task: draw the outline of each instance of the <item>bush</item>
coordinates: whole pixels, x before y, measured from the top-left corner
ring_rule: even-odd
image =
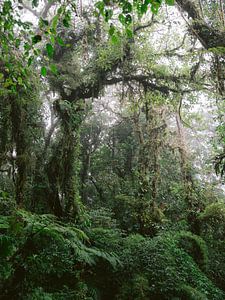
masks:
[[[219,239],[224,240],[225,238],[225,203],[221,202],[217,202],[211,204],[205,208],[204,212],[200,214],[199,219],[201,224],[201,228],[202,234],[209,237],[210,236],[215,239]]]
[[[200,237],[189,232],[182,231],[175,235],[178,241],[178,246],[185,250],[194,260],[199,267],[203,270],[206,271],[208,266],[208,251],[207,246],[204,240]]]
[[[120,279],[124,278],[128,281],[125,285],[130,284],[131,286],[136,274],[145,275],[146,282],[149,283],[147,295],[150,299],[170,299],[179,295],[184,286],[190,286],[193,290],[196,290],[196,294],[202,294],[205,298],[203,299],[223,300],[225,296],[223,292],[216,288],[198,266],[193,258],[196,258],[187,246],[179,243],[183,237],[195,245],[197,238],[195,238],[189,233],[174,233],[174,232],[161,235],[152,239],[142,237],[138,235],[128,237],[124,242],[123,253],[122,251],[121,260],[123,263],[123,269],[121,270]],[[124,282],[121,279],[121,290],[124,286]],[[128,297],[123,299],[132,299]]]
[[[92,244],[88,236],[73,224],[59,222],[53,215],[37,215],[21,210],[17,210],[14,215],[7,217],[0,217],[0,222],[2,230],[0,237],[0,246],[2,251],[0,253],[0,262],[2,267],[0,271],[0,295],[9,299],[23,299],[22,295],[34,295],[27,298],[32,297],[42,299],[74,299],[88,299],[85,295],[89,293],[89,287],[83,278],[87,277],[87,272],[93,272],[94,268],[97,264],[104,263],[108,265],[112,270],[119,261],[111,252],[102,251]]]

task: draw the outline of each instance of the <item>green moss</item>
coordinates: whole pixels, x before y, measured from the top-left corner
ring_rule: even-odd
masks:
[[[199,266],[201,269],[206,270],[208,265],[208,251],[207,246],[204,240],[200,237],[191,233],[192,232],[183,231],[177,234],[178,243],[178,246],[182,247],[194,260]]]
[[[205,221],[212,219],[217,219],[224,220],[225,222],[225,203],[221,202],[215,202],[217,203],[213,203],[206,207],[203,213],[202,212],[199,218],[200,220]]]
[[[209,299],[205,295],[194,288],[190,286],[186,285],[184,285],[183,287],[182,285],[180,292],[178,293],[180,298],[183,300],[207,300]]]
[[[126,238],[121,259],[123,263],[123,271],[127,275],[121,275],[127,280],[132,280],[132,274],[145,274],[146,278],[148,279],[149,285],[148,295],[149,299],[170,299],[177,296],[183,288],[183,286],[189,286],[196,290],[196,296],[202,294],[205,298],[223,300],[225,296],[223,292],[216,287],[214,285],[207,277],[204,272],[199,266],[205,264],[207,260],[205,245],[201,238],[195,236],[188,232],[172,232],[155,237],[151,239],[147,238],[144,239],[132,237]],[[198,250],[200,253],[200,263],[199,263],[197,254]],[[184,244],[181,243],[182,240]]]
[[[203,213],[200,214],[199,218],[201,226],[201,230],[202,234],[203,235],[208,238],[209,237],[211,237],[215,239],[219,239],[224,240],[225,234],[225,204],[222,202],[215,202],[217,203],[213,203],[206,207],[206,208]]]

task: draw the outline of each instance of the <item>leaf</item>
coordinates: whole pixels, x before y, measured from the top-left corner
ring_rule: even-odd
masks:
[[[140,10],[141,14],[145,14],[146,13],[148,8],[148,4],[142,4],[140,8]]]
[[[64,46],[65,45],[64,42],[61,37],[57,36],[56,39],[57,41],[60,46]]]
[[[159,4],[156,5],[156,4],[153,5],[152,3],[151,10],[153,14],[157,14],[159,9]]]
[[[18,76],[17,81],[19,85],[23,85],[23,81],[21,77],[19,77]]]
[[[55,37],[52,35],[50,38],[51,43],[54,44],[55,44]]]
[[[51,72],[56,75],[58,72],[56,65],[52,64],[51,63],[50,68]]]
[[[28,65],[29,67],[32,63],[34,58],[32,55],[31,57],[29,57],[28,61]]]
[[[41,75],[45,77],[47,74],[47,69],[44,65],[41,69]]]
[[[118,40],[119,41],[117,36],[114,34],[113,36],[112,34],[111,40],[113,44],[118,44]]]
[[[57,11],[58,16],[59,15],[64,11],[64,7],[62,6],[60,6]]]
[[[32,0],[32,6],[34,7],[38,7],[39,3],[39,1],[37,0]]]
[[[20,45],[21,41],[18,37],[16,40],[16,44],[15,42],[16,46],[17,49]]]
[[[125,13],[126,14],[132,12],[132,8],[133,8],[131,3],[129,2],[125,2],[122,8],[124,14]]]
[[[47,43],[46,46],[47,54],[49,58],[52,58],[53,56],[54,50],[53,46],[49,43]]]
[[[166,0],[166,4],[169,5],[174,5],[174,0]]]
[[[69,19],[65,18],[64,17],[63,22],[64,27],[69,28],[70,25],[68,20]]]
[[[56,30],[59,18],[57,15],[53,17],[52,24],[52,28]]]
[[[32,37],[32,44],[36,44],[42,40],[42,39],[41,35],[34,35],[36,36]]]
[[[118,18],[122,25],[125,25],[126,21],[125,16],[123,14],[119,14]]]
[[[133,31],[131,29],[127,28],[126,29],[126,33],[128,38],[132,38],[133,36]]]
[[[112,36],[114,34],[115,30],[114,24],[113,26],[111,23],[109,31],[109,35]]]
[[[105,21],[108,22],[109,20],[110,19],[111,19],[113,15],[113,11],[110,9],[108,10],[106,10],[105,13]]]
[[[125,20],[125,24],[128,25],[132,23],[132,18],[130,14],[128,14],[127,16],[126,14]]]
[[[44,26],[48,26],[49,24],[48,20],[46,20],[42,18],[41,17],[39,23],[40,21],[40,27],[42,28]]]
[[[24,48],[25,50],[29,51],[31,49],[31,45],[29,43],[25,43]]]
[[[12,4],[11,1],[4,1],[3,10],[3,15],[7,15],[12,8]]]
[[[102,14],[104,14],[104,10],[105,6],[104,2],[100,1],[98,1],[95,5],[95,7],[99,10],[100,14],[104,15]]]

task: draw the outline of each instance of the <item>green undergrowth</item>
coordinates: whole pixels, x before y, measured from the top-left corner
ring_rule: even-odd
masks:
[[[207,245],[203,239],[187,231],[173,231],[163,232],[153,238],[145,237],[139,234],[127,235],[118,229],[115,222],[103,214],[104,224],[100,221],[101,217],[95,222],[81,230],[80,226],[60,221],[51,214],[39,215],[22,210],[17,210],[10,216],[0,216],[0,262],[2,267],[0,273],[0,291],[1,299],[75,299],[98,300],[105,299],[133,300],[156,299],[195,299],[224,300],[225,295],[213,282],[207,274],[209,262]]]

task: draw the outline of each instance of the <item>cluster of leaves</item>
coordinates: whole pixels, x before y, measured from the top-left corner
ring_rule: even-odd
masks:
[[[118,265],[118,260],[112,251],[101,250],[94,246],[91,246],[91,240],[83,231],[71,224],[67,224],[57,221],[53,215],[35,215],[23,210],[16,210],[11,216],[1,216],[0,223],[0,242],[1,278],[0,290],[2,295],[7,295],[10,297],[23,297],[27,294],[31,293],[40,287],[49,293],[60,293],[64,286],[68,289],[67,294],[79,292],[78,285],[82,284],[81,276],[88,272],[98,263],[102,260],[114,268]]]
[[[139,17],[143,16],[148,10],[150,8],[152,12],[152,13],[157,14],[160,7],[163,3],[163,1],[161,0],[144,0],[146,1],[138,0],[132,1],[124,0],[116,1],[105,0],[101,1],[98,1],[95,5],[99,12],[104,18],[107,23],[113,16],[113,10],[109,8],[114,5],[114,4],[118,6],[120,10],[120,14],[119,14],[118,18],[121,24],[125,26],[130,25],[132,22],[132,12],[133,12],[137,13]],[[174,4],[174,0],[165,0],[166,5],[172,5]]]
[[[119,299],[171,299],[177,297],[183,299],[183,295],[188,294],[189,289],[189,294],[193,294],[193,299],[223,299],[223,293],[214,287],[212,283],[200,269],[199,262],[195,262],[194,246],[192,249],[194,252],[190,253],[190,245],[186,244],[184,237],[187,236],[194,241],[194,245],[196,240],[205,247],[204,242],[201,238],[195,236],[188,232],[174,232],[172,233],[166,233],[152,239],[147,238],[137,235],[130,236],[125,240],[125,244],[123,248],[122,258],[124,263],[123,268],[123,272],[125,272],[127,280],[122,282]],[[182,240],[182,245],[180,244]]]
[[[111,21],[115,13],[119,22],[125,29],[126,33],[129,38],[132,38],[133,35],[132,26],[134,15],[137,15],[139,19],[147,12],[149,8],[153,14],[157,14],[160,8],[163,3],[163,0],[144,0],[146,1],[138,0],[133,1],[123,0],[102,0],[104,1],[99,1],[94,4],[97,10],[96,14],[100,14],[104,19],[107,22]],[[112,22],[110,25],[109,34],[114,42],[118,41],[117,40],[117,36],[119,32],[117,27]],[[166,5],[174,5],[174,0],[165,0]]]
[[[222,262],[223,258],[218,256],[219,250],[223,250],[220,241],[213,245],[216,249],[209,247],[209,254],[216,258],[216,260],[209,259],[207,244],[202,238],[187,231],[162,231],[158,236],[151,238],[135,234],[125,235],[119,228],[111,212],[103,209],[90,211],[88,218],[91,223],[82,230],[73,224],[60,221],[52,215],[38,215],[22,210],[15,210],[8,216],[2,215],[0,219],[0,260],[2,268],[0,274],[1,282],[0,286],[1,296],[22,299],[88,299],[92,300],[105,299],[118,299],[122,300],[135,299],[171,299],[175,296],[179,299],[209,299],[220,300],[224,299],[224,292],[217,288],[213,282],[217,283],[223,289],[223,272],[221,268],[215,272],[215,265],[218,261]],[[205,215],[210,215],[208,208],[201,216],[202,221]],[[204,232],[205,237],[211,238]],[[206,224],[206,218],[202,223]]]

